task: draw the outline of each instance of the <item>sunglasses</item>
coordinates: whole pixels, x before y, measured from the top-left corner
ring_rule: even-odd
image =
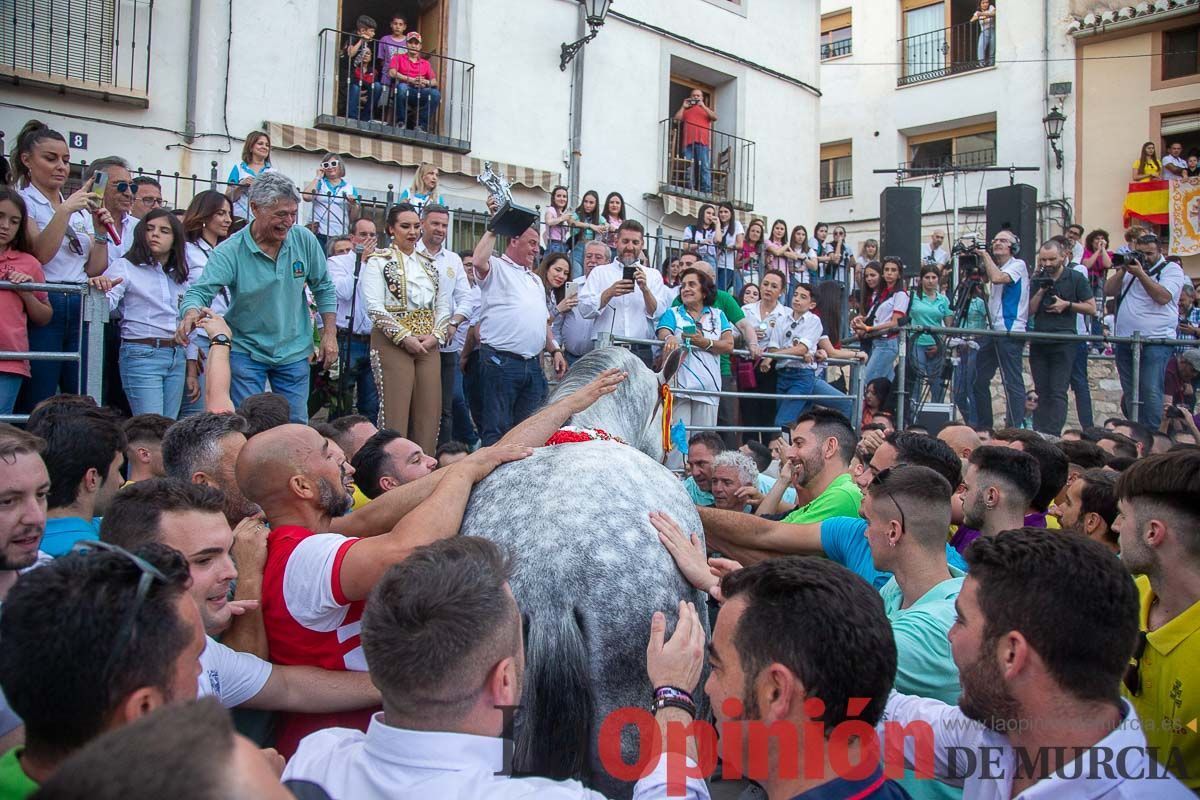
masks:
[[[84,251],[82,243],[73,229],[69,225],[66,229],[65,235],[68,241],[68,249],[74,254],[78,256],[84,255]]]
[[[1140,673],[1140,662],[1144,654],[1147,644],[1147,634],[1144,630],[1139,632],[1139,637],[1132,657],[1132,661],[1127,667],[1123,679],[1126,689],[1134,696],[1139,695],[1142,689]]]
[[[330,159],[332,160],[325,161],[320,164],[323,169],[337,168],[341,163],[336,159]]]
[[[139,189],[138,185],[131,182],[122,181],[115,184],[114,185],[118,193],[129,193],[135,196],[137,195]]]
[[[76,543],[71,549],[71,553],[88,553],[100,550],[119,554],[133,563],[140,571],[134,603],[126,614],[118,632],[115,645],[108,658],[102,675],[108,675],[132,640],[137,616],[154,581],[158,580],[167,583],[167,578],[158,568],[144,559],[118,546],[106,542],[91,540],[84,540]]]
[[[902,506],[891,492],[886,488],[885,483],[890,475],[895,471],[902,468],[904,464],[896,467],[888,467],[876,473],[872,479],[870,486],[874,487],[878,486],[880,490],[896,507],[900,515],[901,526],[903,530],[907,530],[905,514],[904,510]]]

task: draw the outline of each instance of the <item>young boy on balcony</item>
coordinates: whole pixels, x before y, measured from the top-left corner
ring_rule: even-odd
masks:
[[[349,62],[351,75],[349,82],[347,97],[347,117],[358,120],[375,118],[374,110],[378,103],[382,93],[383,87],[377,83],[372,59],[372,46],[377,26],[374,18],[364,15],[356,20],[356,35],[350,36],[345,47],[345,51]],[[364,88],[367,93],[366,108],[362,109]]]

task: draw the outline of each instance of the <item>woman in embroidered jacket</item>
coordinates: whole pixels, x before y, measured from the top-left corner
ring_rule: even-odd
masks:
[[[361,281],[367,312],[373,323],[370,358],[380,397],[378,427],[395,429],[429,453],[435,449],[441,413],[440,356],[439,348],[446,340],[453,284],[440,280],[436,266],[426,254],[415,249],[420,233],[420,219],[411,205],[401,204],[389,210],[386,229],[392,238],[391,248],[376,251],[368,259],[362,271]]]

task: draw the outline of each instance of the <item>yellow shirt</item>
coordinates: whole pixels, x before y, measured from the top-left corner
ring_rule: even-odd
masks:
[[[1148,747],[1157,748],[1157,759],[1172,770],[1186,764],[1189,774],[1187,779],[1177,776],[1189,789],[1200,789],[1200,683],[1200,600],[1184,612],[1154,631],[1146,633],[1146,645],[1139,663],[1140,691],[1135,696],[1123,684],[1122,692],[1132,703],[1140,719]],[[1136,580],[1140,601],[1139,629],[1147,632],[1149,612],[1154,596],[1147,576],[1138,576]]]
[[[353,486],[352,501],[353,499],[352,511],[356,511],[367,504],[370,500],[359,488],[355,483]]]
[[[1157,176],[1148,177],[1142,178],[1134,182],[1142,182],[1161,179],[1161,162],[1155,161],[1147,160],[1144,170],[1148,173],[1157,173]],[[1140,158],[1132,162],[1132,167],[1135,171],[1139,170]]]

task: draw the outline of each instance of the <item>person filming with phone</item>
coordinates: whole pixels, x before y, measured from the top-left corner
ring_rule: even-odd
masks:
[[[617,336],[641,339],[654,339],[654,321],[670,304],[660,272],[638,264],[642,252],[644,228],[637,220],[627,220],[620,225],[617,234],[617,259],[611,263],[595,266],[579,293],[577,309],[583,318],[593,320],[592,340],[601,332]],[[649,366],[653,360],[651,345],[635,344],[630,350]]]
[[[682,147],[681,154],[683,158],[693,162],[693,169],[688,170],[688,188],[696,188],[696,172],[699,178],[699,191],[706,193],[711,192],[711,145],[712,123],[718,119],[718,115],[704,102],[703,92],[698,88],[691,91],[674,116],[674,120],[681,128],[679,141]]]

